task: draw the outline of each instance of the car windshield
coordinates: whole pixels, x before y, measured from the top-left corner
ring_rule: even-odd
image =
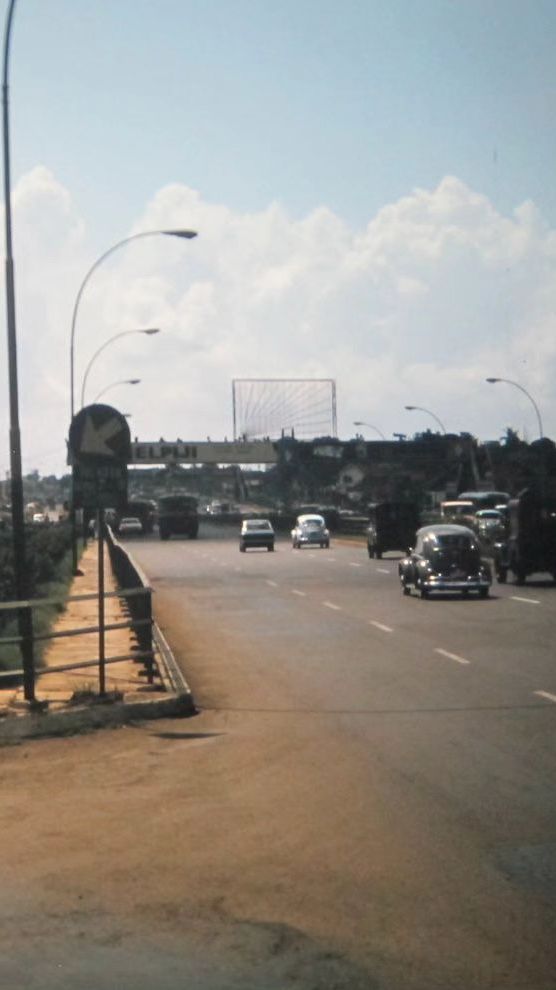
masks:
[[[271,523],[267,520],[256,520],[252,521],[246,522],[245,527],[248,530],[267,530],[271,529]]]
[[[476,566],[480,560],[480,553],[478,545],[465,535],[451,534],[439,536],[434,540],[427,540],[424,547],[424,556],[433,563],[435,567],[444,567],[457,563],[463,567]]]
[[[307,520],[301,524],[304,529],[311,530],[317,530],[322,528],[323,524],[321,521],[315,520]]]

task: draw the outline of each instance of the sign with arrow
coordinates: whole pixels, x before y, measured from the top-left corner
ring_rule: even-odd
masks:
[[[111,406],[96,404],[84,408],[73,418],[69,433],[69,459],[73,469],[73,489],[74,507],[94,510],[112,507],[117,508],[125,505],[127,500],[127,464],[131,457],[131,448],[129,426],[124,416]]]

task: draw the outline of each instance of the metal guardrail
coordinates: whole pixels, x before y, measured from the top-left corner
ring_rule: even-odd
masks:
[[[134,632],[138,646],[124,654],[103,658],[103,663],[110,664],[132,659],[144,663],[148,683],[152,684],[154,680],[155,664],[153,646],[153,627],[151,597],[152,590],[141,571],[114,537],[112,531],[107,526],[107,540],[112,567],[120,588],[115,591],[104,593],[104,598],[119,598],[124,600],[130,616],[129,620],[103,625],[104,631],[128,628]],[[66,630],[36,634],[33,628],[33,609],[45,606],[58,606],[77,601],[97,600],[98,594],[94,592],[69,596],[65,598],[45,598],[13,601],[0,603],[0,611],[15,611],[22,617],[24,633],[16,636],[0,637],[0,645],[17,645],[31,657],[31,666],[34,670],[34,644],[40,641],[71,637],[99,632],[101,627],[95,625]],[[56,665],[40,668],[40,675],[95,666],[99,664],[99,658],[75,661],[69,664]],[[0,682],[22,678],[25,672],[23,668],[0,671]]]

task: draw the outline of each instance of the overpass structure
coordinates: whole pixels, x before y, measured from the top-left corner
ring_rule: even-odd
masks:
[[[192,465],[213,464],[231,465],[254,464],[276,464],[279,458],[277,445],[269,440],[247,441],[183,441],[179,439],[175,441],[167,441],[162,439],[158,441],[134,441],[131,445],[131,464],[135,466],[140,465],[153,465],[188,464]]]

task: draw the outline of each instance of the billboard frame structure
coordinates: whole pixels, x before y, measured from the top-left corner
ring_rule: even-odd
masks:
[[[331,404],[330,414],[331,430],[331,436],[337,439],[337,411],[336,388],[336,380],[331,378],[233,378],[232,383],[233,430],[233,439],[238,441],[237,402],[236,388],[239,383],[266,384],[284,384],[303,383],[308,385],[315,384],[327,384],[330,386]]]

